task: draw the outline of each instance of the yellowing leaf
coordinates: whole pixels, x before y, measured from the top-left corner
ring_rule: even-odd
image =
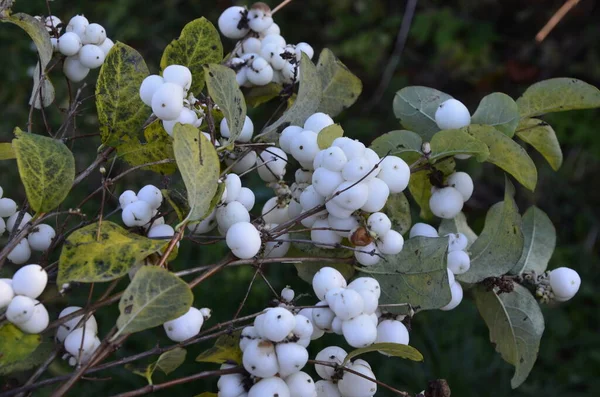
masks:
[[[387,355],[415,361],[423,361],[424,359],[420,352],[412,346],[394,343],[375,343],[375,344],[362,348],[351,351],[345,358],[342,364],[342,367],[356,357],[363,354],[377,351]]]
[[[120,156],[129,164],[133,166],[138,166],[162,160],[172,159],[174,162],[143,167],[163,175],[168,175],[174,173],[177,167],[174,161],[173,140],[164,129],[160,120],[156,120],[143,130],[146,142],[145,144],[136,139],[125,142],[118,146],[117,150]]]
[[[404,234],[410,230],[412,224],[410,206],[406,196],[402,193],[395,194],[390,194],[383,210],[381,211],[387,214],[392,224],[392,229],[402,234]]]
[[[396,93],[393,103],[394,114],[400,121],[404,128],[417,132],[423,139],[428,141],[439,128],[435,121],[435,114],[438,106],[443,102],[453,97],[440,91],[431,88],[420,86],[410,86],[402,89]]]
[[[63,246],[59,262],[58,285],[71,282],[105,282],[119,278],[126,274],[133,265],[165,247],[169,242],[154,240],[132,233],[109,221],[104,221],[100,226],[96,223],[84,227],[77,230],[68,237]]]
[[[187,353],[186,349],[179,347],[168,351],[160,355],[158,359],[155,364],[155,367],[159,369],[167,375],[174,371],[178,368],[184,363]]]
[[[317,71],[321,82],[323,94],[317,111],[328,114],[333,118],[355,103],[362,91],[362,81],[356,76],[335,56],[331,50],[326,48],[322,50],[317,63]]]
[[[429,201],[431,197],[431,191],[432,185],[430,181],[430,172],[425,170],[412,174],[409,181],[409,191],[421,209],[420,214],[421,218],[426,219],[430,219],[434,217],[430,210],[429,205]],[[435,168],[440,171],[446,176],[454,172],[456,164],[454,158],[450,157],[435,164]]]
[[[193,303],[193,295],[188,285],[182,280],[167,270],[154,266],[142,266],[129,285],[125,290],[119,303],[120,315],[117,320],[118,331],[114,338],[121,334],[129,334],[158,326],[181,316],[187,312]]]
[[[185,25],[179,37],[171,42],[164,50],[160,63],[162,71],[169,65],[182,65],[189,68],[193,76],[190,92],[198,95],[203,88],[205,81],[203,65],[212,63],[213,64],[221,62],[223,58],[223,49],[219,33],[211,22],[203,17],[194,20]]]
[[[182,125],[178,122],[174,129],[174,148],[176,161],[186,187],[190,212],[186,220],[191,222],[204,219],[209,213],[212,201],[217,190],[220,170],[219,158],[214,147],[204,135],[199,133],[198,129],[190,125]]]
[[[438,160],[460,154],[475,155],[478,161],[484,161],[489,157],[490,153],[488,147],[482,142],[474,138],[462,130],[443,130],[434,134],[431,140],[431,150],[430,161],[434,162]]]
[[[279,96],[284,87],[280,84],[272,82],[264,86],[258,86],[252,87],[244,91],[244,95],[247,106],[254,108],[260,105],[269,101],[274,98]]]
[[[0,327],[0,368],[8,367],[25,359],[38,348],[41,342],[41,335],[36,334],[34,335],[26,334],[12,324],[8,323]]]
[[[12,142],[12,146],[16,155],[19,174],[23,183],[31,208],[39,213],[49,212],[61,204],[71,190],[75,176],[75,161],[72,153],[61,141],[35,134],[23,132],[17,127],[14,132],[16,137]]]
[[[524,141],[529,144],[541,154],[555,171],[559,169],[563,161],[563,154],[555,132],[549,124],[539,119],[526,119],[521,121],[517,129],[517,136]]]
[[[317,140],[319,148],[322,150],[330,147],[335,139],[343,136],[344,132],[342,128],[339,124],[334,124],[324,128],[318,133]]]
[[[6,160],[15,159],[16,155],[12,147],[11,143],[0,143],[0,160]]]
[[[221,364],[228,362],[233,362],[237,364],[242,364],[242,352],[239,345],[240,336],[241,332],[236,332],[232,334],[220,336],[213,347],[201,353],[196,359],[197,362],[205,362]]]

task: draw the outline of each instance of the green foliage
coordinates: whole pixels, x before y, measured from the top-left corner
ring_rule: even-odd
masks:
[[[317,63],[317,71],[321,81],[322,91],[322,96],[317,111],[328,114],[332,117],[339,115],[342,111],[350,107],[355,103],[362,91],[362,81],[356,76],[335,56],[331,50],[326,48],[322,50]]]
[[[55,98],[55,90],[53,85],[46,74],[42,74],[40,64],[38,61],[33,72],[33,90],[29,102],[30,106],[34,102],[34,108],[39,109],[49,107],[53,102]]]
[[[156,120],[144,129],[145,144],[137,140],[132,140],[124,142],[116,148],[118,153],[128,164],[135,166],[140,166],[146,164],[163,160],[173,160],[173,162],[152,165],[147,167],[143,167],[160,174],[167,175],[174,173],[177,168],[174,162],[173,140],[166,132],[160,120]]]
[[[461,211],[457,216],[452,219],[443,219],[439,227],[438,232],[439,236],[445,236],[448,234],[456,233],[460,233],[464,234],[467,238],[469,247],[476,241],[478,237],[474,231],[470,227],[467,222],[466,215]]]
[[[546,269],[550,259],[553,255],[556,244],[556,230],[552,222],[544,212],[537,207],[531,206],[525,213],[522,218],[522,227],[524,238],[523,252],[518,262],[510,273],[517,274],[529,271],[534,271],[538,274],[543,273]]]
[[[206,350],[196,357],[196,362],[202,362],[222,364],[229,362],[230,363],[242,364],[242,352],[239,346],[241,331],[240,331],[227,335],[221,335],[216,341],[214,346]]]
[[[32,335],[24,333],[14,325],[9,323],[6,323],[0,327],[0,374],[4,372],[6,367],[9,370],[13,366],[26,359],[38,348],[42,340],[41,335],[36,334]]]
[[[412,196],[421,209],[420,214],[421,218],[426,219],[432,219],[433,215],[430,210],[429,205],[429,201],[432,194],[431,190],[432,186],[430,179],[431,172],[427,170],[422,170],[411,175],[409,182],[409,190]],[[442,172],[444,176],[449,175],[454,172],[456,164],[453,157],[448,158],[433,165],[435,169]]]
[[[554,129],[547,123],[538,119],[533,118],[521,120],[516,132],[517,137],[529,144],[541,154],[555,171],[561,167],[563,160],[563,154]]]
[[[10,374],[29,370],[45,362],[50,355],[55,351],[55,342],[53,338],[44,338],[39,335],[25,335],[25,337],[40,337],[40,341],[36,349],[28,355],[23,357],[20,359],[9,364],[3,365],[1,357],[0,360],[0,375]],[[2,356],[3,351],[0,347],[0,357]],[[11,324],[7,324],[3,327],[14,326]],[[2,331],[0,327],[0,337],[2,337]],[[6,342],[10,342],[10,337]],[[2,345],[2,341],[0,341],[0,345]],[[12,346],[8,346],[9,350]]]
[[[496,351],[500,353],[503,359],[515,367],[515,372],[510,384],[514,390],[526,380],[536,361],[540,342],[545,327],[543,315],[538,304],[529,291],[520,285],[514,283],[514,291],[509,293],[503,293],[499,295],[493,291],[488,291],[484,286],[477,286],[474,290],[475,302],[480,313],[489,328],[491,342],[495,345]]]
[[[244,96],[247,106],[255,108],[271,100],[279,95],[283,89],[283,85],[276,83],[272,82],[264,86],[258,86],[252,87],[244,91]]]
[[[600,107],[600,91],[595,87],[580,80],[569,78],[553,78],[536,83],[530,86],[517,101],[521,117],[524,118],[534,117],[548,113],[579,109],[587,109]]]
[[[443,102],[453,97],[440,91],[431,88],[420,86],[411,86],[404,88],[397,92],[394,98],[393,105],[394,114],[400,121],[404,128],[417,132],[423,139],[430,140],[439,129],[435,121],[435,114],[438,106]]]
[[[486,96],[481,101],[476,111],[471,118],[472,124],[480,124],[489,125],[494,127],[509,137],[513,137],[520,119],[519,108],[515,101],[509,96],[505,94],[496,92]]]
[[[134,373],[143,377],[147,380],[148,384],[152,385],[153,383],[152,377],[157,368],[167,375],[174,371],[184,363],[187,353],[185,349],[177,346],[175,349],[167,351],[159,356],[158,360],[144,367],[137,368],[128,363],[125,367]]]
[[[394,155],[399,157],[403,157],[402,154],[407,153],[413,153],[422,154],[422,138],[417,134],[411,131],[403,130],[394,130],[378,137],[373,141],[370,147],[373,150],[381,157],[388,155]]]
[[[344,366],[353,359],[360,355],[371,352],[379,352],[386,355],[410,360],[419,362],[424,360],[423,355],[418,350],[411,346],[407,345],[392,343],[375,343],[375,344],[362,348],[351,351],[345,358],[341,365]]]
[[[0,143],[0,160],[8,160],[15,159],[16,155],[12,147],[11,143]]]
[[[217,64],[209,64],[204,67],[205,77],[209,95],[222,111],[226,119],[230,134],[228,141],[224,146],[226,146],[237,139],[241,133],[243,128],[246,116],[246,104],[242,93],[236,80],[236,75],[233,70],[225,66]]]
[[[321,81],[318,75],[317,69],[305,53],[302,53],[302,57],[299,67],[300,80],[298,94],[296,99],[292,105],[284,113],[278,120],[266,127],[261,136],[263,141],[275,141],[280,133],[289,125],[303,125],[306,119],[317,111],[319,105],[323,94]]]
[[[168,270],[154,266],[142,266],[137,272],[133,279],[124,292],[119,304],[120,315],[117,320],[118,331],[114,338],[121,334],[130,334],[161,325],[168,321],[175,319],[187,313],[193,302],[193,293],[187,284]]]
[[[469,249],[471,260],[471,266],[468,272],[456,276],[459,280],[468,283],[477,283],[489,277],[497,277],[506,274],[516,265],[521,255],[524,243],[523,233],[521,229],[521,217],[514,199],[514,188],[507,177],[504,201],[496,204],[490,208],[486,216],[484,229]]]
[[[392,229],[402,234],[406,233],[410,230],[412,223],[410,208],[410,205],[406,197],[402,192],[397,194],[390,194],[383,210],[382,210],[389,218],[392,223]]]
[[[203,67],[204,65],[218,63],[223,59],[223,49],[219,34],[213,24],[204,17],[193,20],[185,25],[178,39],[173,40],[164,50],[160,63],[162,71],[168,66],[173,64],[186,66],[191,71],[193,80],[190,92],[198,94],[203,89],[205,82],[205,77]]]
[[[335,139],[344,136],[344,131],[339,124],[334,124],[327,127],[320,131],[317,137],[318,147],[322,150],[330,147]]]
[[[16,156],[19,173],[32,209],[39,213],[49,212],[61,204],[71,190],[75,176],[75,161],[72,153],[61,141],[40,135],[23,132],[17,127],[14,132],[16,138],[11,143]]]
[[[478,161],[482,162],[489,158],[490,154],[489,148],[482,142],[462,130],[443,130],[436,133],[431,139],[431,154],[429,158],[431,162],[435,161],[459,154],[474,155]]]
[[[119,226],[109,221],[105,221],[100,224],[96,223],[83,227],[73,232],[66,240],[63,246],[59,262],[59,269],[57,283],[61,285],[71,282],[83,282],[87,283],[112,281],[126,275],[130,268],[150,255],[159,251],[167,246],[168,242],[157,240],[152,240],[135,233],[131,233]]]
[[[399,304],[406,303],[411,305],[416,310],[423,310],[438,309],[449,303],[451,299],[447,270],[446,259],[448,244],[447,238],[435,238],[418,237],[406,240],[403,250],[397,255],[387,256],[385,261],[381,261],[376,265],[359,269],[367,276],[377,279],[381,287],[380,305],[387,304]],[[398,307],[385,308],[393,313],[398,311]]]
[[[118,41],[108,54],[101,68],[96,85],[96,105],[102,140],[103,144],[116,147],[129,141],[135,142],[145,122],[151,114],[151,109],[142,102],[139,92],[142,81],[150,74],[143,58],[136,50]]]
[[[217,190],[217,182],[219,178],[220,168],[219,159],[215,148],[210,141],[193,126],[176,123],[174,130],[174,148],[176,161],[186,187],[190,212],[186,219],[191,222],[204,219],[212,209],[213,199]]]

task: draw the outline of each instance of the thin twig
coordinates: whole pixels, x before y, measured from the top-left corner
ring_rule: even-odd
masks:
[[[537,43],[541,43],[547,36],[565,16],[568,12],[580,2],[580,0],[567,0],[555,14],[551,17],[543,28],[536,34],[535,39]]]
[[[292,2],[294,0],[285,0],[277,6],[272,10],[271,15],[273,15],[284,7],[288,4]]]

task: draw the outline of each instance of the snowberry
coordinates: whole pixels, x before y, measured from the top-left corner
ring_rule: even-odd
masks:
[[[376,343],[392,343],[408,345],[409,343],[409,335],[408,331],[406,327],[402,322],[395,320],[383,320],[377,327],[377,338]]]
[[[326,294],[326,300],[330,308],[340,320],[344,321],[355,317],[363,313],[364,306],[364,302],[361,295],[356,291],[352,289],[337,289],[331,290]]]
[[[73,82],[79,82],[85,79],[85,77],[89,74],[90,68],[86,67],[80,62],[79,57],[75,55],[76,56],[67,57],[64,62],[63,67],[63,72],[68,79]]]
[[[243,352],[251,340],[253,340],[260,339],[259,335],[254,326],[244,327],[240,336],[240,340],[239,344],[240,348]]]
[[[255,196],[252,190],[248,188],[244,187],[243,186],[240,190],[236,199],[236,201],[240,202],[249,212],[253,209],[255,202]]]
[[[363,153],[363,155],[367,160],[371,166],[372,167],[373,167],[379,163],[381,159],[375,151],[369,148],[366,148]],[[374,172],[379,173],[379,169]]]
[[[316,306],[320,306],[312,309],[312,317],[313,325],[321,329],[326,331],[330,331],[331,329],[332,322],[335,317],[335,313],[329,308],[326,301],[321,301],[316,304]]]
[[[106,38],[99,46],[99,47],[104,53],[106,57],[114,45],[114,43],[110,38]]]
[[[82,357],[86,352],[87,353],[93,352],[95,346],[95,342],[96,334],[93,330],[78,328],[69,334],[64,341],[65,350],[74,357],[78,357],[81,353]]]
[[[119,197],[119,201],[121,208],[125,208],[128,205],[136,201],[138,201],[138,198],[135,192],[131,190],[125,190]]]
[[[152,106],[152,99],[157,90],[163,85],[165,81],[162,76],[156,75],[150,75],[144,79],[140,87],[139,93],[142,100],[147,106]]]
[[[263,207],[261,214],[266,224],[275,225],[281,224],[286,222],[290,219],[289,216],[287,207],[283,207],[279,205],[277,197],[273,197],[267,201]]]
[[[258,339],[249,342],[244,351],[242,360],[244,368],[251,374],[258,377],[265,378],[274,376],[278,373],[279,369],[275,347],[273,343],[269,341]]]
[[[225,187],[227,191],[227,198],[225,199],[225,203],[229,203],[233,201],[237,201],[237,199],[240,193],[242,188],[242,184],[241,180],[238,175],[234,174],[235,173],[231,173],[226,176],[224,183],[225,183]]]
[[[274,22],[271,26],[262,32],[260,32],[260,37],[264,37],[263,38],[270,35],[280,35],[281,31],[279,26],[275,23]]]
[[[36,303],[32,298],[26,296],[16,295],[9,304],[6,310],[6,316],[7,320],[16,325],[23,323],[27,321],[33,316]]]
[[[257,57],[250,66],[247,71],[247,77],[249,82],[255,85],[261,86],[267,84],[272,81],[274,71],[272,67],[267,60],[261,57]]]
[[[317,392],[315,384],[312,378],[306,373],[301,371],[293,374],[285,378],[285,381],[290,391],[290,397],[315,397]]]
[[[49,315],[47,310],[44,305],[39,302],[34,300],[35,302],[35,306],[34,311],[32,317],[28,320],[22,323],[16,324],[19,329],[24,332],[30,334],[38,334],[45,330],[48,326],[49,322]]]
[[[431,211],[434,215],[444,219],[452,219],[462,210],[463,204],[463,197],[459,191],[452,187],[446,187],[444,188],[434,188],[430,199],[429,204]]]
[[[356,348],[365,347],[374,343],[377,337],[377,329],[369,314],[362,314],[349,320],[343,322],[342,327],[344,337],[349,345]]]
[[[328,196],[335,192],[337,186],[338,186],[345,181],[340,172],[334,172],[322,167],[318,167],[320,168],[316,168],[312,176],[312,184],[314,188],[319,194],[323,196]]]
[[[303,131],[303,128],[296,126],[287,126],[281,133],[279,139],[279,145],[286,153],[291,153],[290,146],[293,138],[298,135]]]
[[[173,237],[175,234],[174,228],[169,225],[165,224],[159,225],[153,225],[149,230],[147,234],[147,238],[154,238],[169,239]]]
[[[219,29],[224,36],[231,39],[239,39],[244,37],[249,32],[249,28],[247,26],[247,16],[248,12],[244,7],[234,6],[226,9],[220,16],[218,20],[218,25]]]
[[[346,137],[339,137],[334,140],[332,144],[333,147],[340,147],[343,151],[349,161],[350,160],[355,158],[364,157],[365,147],[360,141],[351,139]]]
[[[388,186],[391,193],[399,193],[405,190],[408,185],[410,177],[410,168],[401,158],[393,156],[388,156],[383,159],[379,165],[380,170],[377,177],[385,182]]]
[[[318,133],[324,128],[334,124],[333,119],[328,115],[324,113],[315,113],[308,117],[304,124],[304,129],[312,131]]]
[[[85,44],[80,50],[78,56],[79,56],[79,60],[83,66],[92,69],[98,68],[103,64],[105,57],[103,50],[99,46],[92,44]]]
[[[466,252],[462,251],[453,251],[448,253],[447,258],[447,267],[455,274],[462,274],[467,272],[470,268],[470,260],[469,256]]]
[[[217,208],[216,217],[220,230],[226,233],[230,228],[233,225],[240,222],[250,222],[250,216],[247,209],[240,202],[234,201],[222,206]]]
[[[341,172],[348,161],[347,157],[341,148],[336,146],[332,146],[320,152],[323,153],[322,162],[322,167],[334,172]]]
[[[322,350],[317,354],[315,359],[316,361],[329,362],[333,364],[341,365],[347,355],[346,351],[340,347],[336,346],[329,346]],[[330,380],[335,372],[335,368],[318,364],[315,364],[315,370],[320,377],[326,380]]]
[[[213,211],[204,219],[198,223],[188,224],[188,230],[194,234],[198,235],[206,233],[212,230],[217,226],[216,215],[216,211]]]
[[[240,134],[236,140],[239,142],[248,142],[251,140],[254,130],[254,126],[252,121],[247,115],[246,117]],[[231,138],[229,127],[226,118],[222,118],[220,125],[220,133],[222,137],[227,138]]]
[[[162,193],[156,186],[152,185],[145,185],[137,194],[137,198],[142,201],[144,201],[150,205],[153,210],[158,209],[162,203],[163,199]]]
[[[389,232],[382,236],[376,244],[380,252],[385,255],[395,255],[401,252],[404,244],[404,240],[401,234],[394,230],[390,230]]]
[[[341,207],[351,211],[359,210],[367,202],[369,195],[368,184],[361,182],[352,182],[346,181],[338,186],[335,190],[333,202]]]
[[[304,170],[300,168],[295,171],[295,179],[296,183],[305,183],[309,184],[312,182],[312,178],[313,172]]]
[[[9,217],[6,221],[6,227],[9,232],[14,232],[15,229],[18,230],[22,229],[32,218],[30,214],[26,212],[21,215],[21,212],[15,212],[14,214]],[[16,223],[19,218],[21,218],[21,223],[17,226],[16,227]]]
[[[241,259],[248,259],[254,257],[259,252],[261,245],[261,239],[260,234],[256,228],[251,223],[245,222],[239,222],[230,227],[226,234],[226,241],[227,245],[235,256]]]
[[[143,200],[138,200],[126,206],[123,210],[122,215],[122,219],[124,224],[129,227],[142,226],[151,221],[152,215],[153,210],[150,204]]]
[[[344,371],[343,377],[339,380],[338,385],[341,394],[345,397],[369,397],[374,396],[377,391],[377,384],[371,380],[365,378],[350,372]],[[353,363],[348,366],[348,368],[361,374],[371,379],[375,379],[375,376],[371,369],[364,365]]]
[[[447,235],[448,239],[448,250],[449,252],[456,251],[462,251],[466,249],[468,245],[468,240],[466,236],[464,234],[460,233],[453,233]]]
[[[313,185],[309,185],[300,195],[299,201],[301,205],[304,210],[309,210],[322,205],[325,203],[325,197],[319,194],[315,189]]]
[[[274,147],[270,147],[261,152],[257,159],[258,171],[259,175],[264,182],[275,182],[283,178],[285,174],[288,159],[286,153],[281,149]]]
[[[290,397],[290,391],[286,383],[281,378],[277,377],[268,377],[261,380],[252,386],[248,393],[247,397]]]
[[[316,245],[325,248],[335,248],[334,245],[341,242],[342,238],[339,234],[332,230],[327,219],[319,219],[313,223],[311,232],[310,233],[312,241],[316,243],[321,243]]]
[[[346,219],[351,217],[354,211],[342,207],[332,200],[328,200],[325,205],[327,212],[331,215],[337,218],[342,219]]]
[[[331,214],[329,214],[327,220],[331,228],[339,235],[346,238],[349,236],[349,232],[353,229],[359,225],[357,218],[353,216],[349,216],[344,218],[338,218]]]
[[[12,251],[8,254],[7,259],[15,264],[23,264],[27,262],[31,256],[31,250],[28,243],[27,239],[22,239]]]
[[[332,322],[331,331],[336,334],[339,335],[343,335],[343,333],[342,326],[343,322],[340,318],[336,316],[333,320]]]
[[[361,292],[359,291],[363,290],[367,290],[375,294],[376,298],[379,299],[381,293],[381,289],[378,281],[371,277],[359,277],[348,284],[348,288]]]
[[[241,44],[240,48],[236,55],[240,56],[240,57],[247,53],[260,53],[262,44],[260,40],[261,39],[259,39],[255,37],[248,37],[242,41]]]
[[[461,194],[465,203],[471,197],[474,189],[474,184],[472,179],[467,173],[463,172],[455,172],[448,177],[446,181],[446,185],[453,187],[458,190]]]
[[[575,270],[565,267],[561,267],[551,271],[549,277],[550,285],[557,301],[566,301],[575,296],[578,291],[581,284],[581,278]]]
[[[292,302],[294,298],[295,294],[294,290],[292,289],[288,286],[287,286],[282,290],[281,295],[281,299],[286,302]]]
[[[271,15],[270,9],[258,8],[252,8],[248,13],[248,24],[251,30],[259,33],[264,31],[268,29],[273,23],[273,19]]]
[[[314,340],[318,339],[324,335],[325,331],[316,326],[312,321],[312,308],[306,308],[301,310],[298,314],[303,316],[308,319],[311,323],[312,327],[312,333],[309,338],[310,340]],[[300,339],[302,340],[306,340],[306,336]],[[308,342],[305,346],[305,347],[308,346]]]
[[[277,356],[279,369],[279,375],[284,378],[300,371],[307,363],[309,356],[308,352],[306,348],[296,343],[278,343],[275,348]]]
[[[347,285],[346,281],[341,273],[337,270],[331,267],[323,267],[313,276],[312,285],[315,294],[319,299],[324,300],[327,292],[332,289],[337,288],[345,288]]]
[[[437,125],[441,130],[452,129],[458,129],[470,125],[471,119],[469,111],[463,103],[455,99],[448,99],[440,104],[435,113],[435,120]]]
[[[71,32],[67,32],[60,37],[57,42],[58,47],[58,51],[63,55],[68,56],[73,56],[77,54],[82,48],[82,42],[80,38],[76,33]]]
[[[259,52],[262,57],[267,60],[275,71],[279,71],[285,67],[286,61],[282,55],[284,52],[283,48],[274,43],[270,43],[261,47]]]
[[[241,174],[249,170],[255,166],[257,159],[257,155],[255,151],[248,151],[241,159],[237,160],[237,156],[233,158],[226,158],[226,164],[231,167],[231,171],[236,173]]]
[[[262,41],[262,47],[266,46],[270,44],[274,44],[278,46],[279,47],[284,48],[286,47],[286,43],[285,38],[278,34],[273,34],[266,36]]]
[[[69,22],[66,28],[66,32],[72,32],[76,33],[80,37],[84,37],[85,31],[89,23],[88,19],[81,15],[77,15],[72,17]]]
[[[342,175],[345,180],[349,181],[353,181],[364,180],[371,176],[372,167],[370,166],[369,162],[366,158],[362,157],[355,157],[357,158],[350,159],[344,166],[342,170]]]
[[[107,36],[106,32],[103,26],[96,23],[91,23],[86,27],[84,35],[82,40],[83,44],[90,44],[99,45],[103,43]]]
[[[29,245],[32,250],[41,251],[45,251],[50,247],[52,240],[56,234],[55,230],[50,226],[45,224],[41,224],[36,226],[33,230],[28,236],[28,241]]]
[[[392,226],[391,221],[387,215],[381,212],[373,212],[367,220],[367,225],[370,231],[380,236],[384,235],[390,231]]]
[[[239,397],[240,395],[244,395],[245,391],[244,382],[244,376],[241,374],[230,374],[222,375],[219,379],[217,384],[219,393],[218,394],[219,397]]]
[[[360,249],[354,252],[355,258],[361,265],[366,266],[372,266],[378,263],[381,259],[379,255],[380,251],[375,242],[372,242],[367,245],[363,247],[359,247]]]
[[[317,133],[309,130],[304,130],[299,134],[295,135],[290,142],[290,150],[293,157],[300,162],[310,163],[311,166],[315,157],[320,150],[317,141]]]
[[[57,30],[59,34],[62,29],[62,28],[57,27],[62,24],[62,21],[57,17],[53,15],[49,15],[51,16],[46,17],[44,21],[44,23],[48,32],[51,33],[53,28]]]
[[[5,308],[10,304],[14,297],[14,292],[11,285],[12,281],[8,279],[0,279],[0,310]]]
[[[184,93],[187,93],[191,87],[192,81],[192,75],[190,70],[186,66],[178,65],[168,65],[163,71],[163,76],[164,82],[176,84],[182,87]]]
[[[383,209],[386,203],[390,193],[389,189],[386,183],[381,180],[382,179],[374,178],[367,182],[366,181],[367,187],[369,192],[367,202],[360,209],[366,212],[375,212],[379,211]]]
[[[296,57],[299,62],[301,59],[301,53],[303,52],[310,58],[308,59],[312,59],[314,55],[314,49],[308,44],[303,42],[299,42],[301,43],[296,44]]]
[[[59,325],[57,329],[56,336],[56,340],[62,343],[65,339],[73,330],[77,328],[84,327],[84,324],[81,322],[85,315],[81,315],[73,318]],[[94,316],[90,315],[87,319],[85,323],[85,329],[90,331],[96,334],[98,330],[97,322]],[[64,317],[82,309],[81,307],[75,306],[71,306],[66,308],[61,311],[58,318],[60,319]]]
[[[0,218],[4,218],[13,216],[16,213],[17,209],[17,205],[15,201],[9,198],[0,198]]]
[[[300,339],[305,339],[310,338],[313,333],[312,314],[310,319],[300,313],[295,316],[296,325],[292,331],[294,335]]]
[[[179,85],[172,83],[168,83],[164,82],[155,92],[152,98],[152,110],[157,117],[162,120],[173,120],[178,118],[183,108],[183,88]]]
[[[274,342],[280,342],[286,338],[292,331],[296,325],[296,321],[294,315],[289,310],[279,307],[268,311],[269,312],[264,313],[263,324],[263,330],[262,335],[266,338]]]
[[[451,286],[456,282],[454,273],[448,268],[447,270],[449,286]]]
[[[315,383],[316,393],[317,391],[316,397],[342,397],[340,392],[338,386],[329,380],[320,380]]]
[[[187,313],[173,320],[166,322],[163,326],[166,332],[168,338],[175,342],[181,342],[190,338],[198,334],[199,333],[204,321],[204,317],[200,311],[196,308],[190,307]]]
[[[450,286],[451,296],[451,300],[448,304],[441,308],[440,309],[440,310],[447,311],[453,310],[455,308],[460,304],[463,298],[463,290],[461,284],[458,282],[453,282],[455,283]]]
[[[47,284],[48,280],[48,273],[39,265],[35,264],[31,264],[21,267],[13,276],[12,283],[12,287],[16,295],[24,295],[34,299],[41,295]]]
[[[409,238],[420,237],[439,237],[437,230],[433,227],[427,224],[423,223],[416,223],[411,227],[409,234]]]

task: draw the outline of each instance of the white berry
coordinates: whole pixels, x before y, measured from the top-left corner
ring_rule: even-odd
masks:
[[[462,210],[463,204],[463,197],[459,191],[452,187],[446,187],[442,188],[434,188],[432,195],[429,201],[429,205],[432,213],[436,216],[445,219],[451,219],[458,215],[458,213]]]
[[[45,224],[41,224],[36,226],[33,230],[28,236],[28,241],[29,245],[32,250],[41,251],[45,251],[50,247],[52,240],[56,234],[55,230],[50,226]]]
[[[204,317],[200,311],[196,308],[190,307],[187,313],[173,320],[164,323],[163,326],[169,339],[175,342],[181,342],[190,338],[191,338],[199,333],[204,321]]]
[[[183,89],[180,85],[172,83],[166,83],[166,82],[160,86],[153,95],[151,105],[154,113],[160,120],[174,120],[178,118],[183,108]]]
[[[152,99],[157,90],[164,84],[164,78],[158,75],[150,75],[144,79],[140,87],[139,93],[142,100],[147,106],[152,106]]]
[[[471,119],[469,111],[463,103],[455,99],[449,99],[440,104],[435,114],[435,120],[437,125],[441,130],[452,129],[458,129],[470,125]]]
[[[581,278],[575,270],[566,267],[563,267],[552,270],[550,273],[550,285],[557,301],[566,301],[575,296],[578,291],[581,284]]]
[[[341,365],[347,355],[346,351],[340,347],[336,346],[329,346],[322,350],[317,354],[315,359],[316,361],[329,362],[333,364]],[[315,365],[315,370],[320,377],[326,380],[330,380],[334,374],[335,368],[318,364]]]
[[[261,245],[261,239],[260,234],[256,228],[251,223],[245,222],[239,222],[230,227],[226,235],[226,241],[227,245],[231,250],[234,255],[241,259],[248,259],[254,257],[259,252]]]
[[[13,276],[12,283],[12,287],[16,295],[24,295],[34,299],[41,295],[47,284],[48,280],[48,273],[39,265],[35,264],[31,264],[21,267]]]

